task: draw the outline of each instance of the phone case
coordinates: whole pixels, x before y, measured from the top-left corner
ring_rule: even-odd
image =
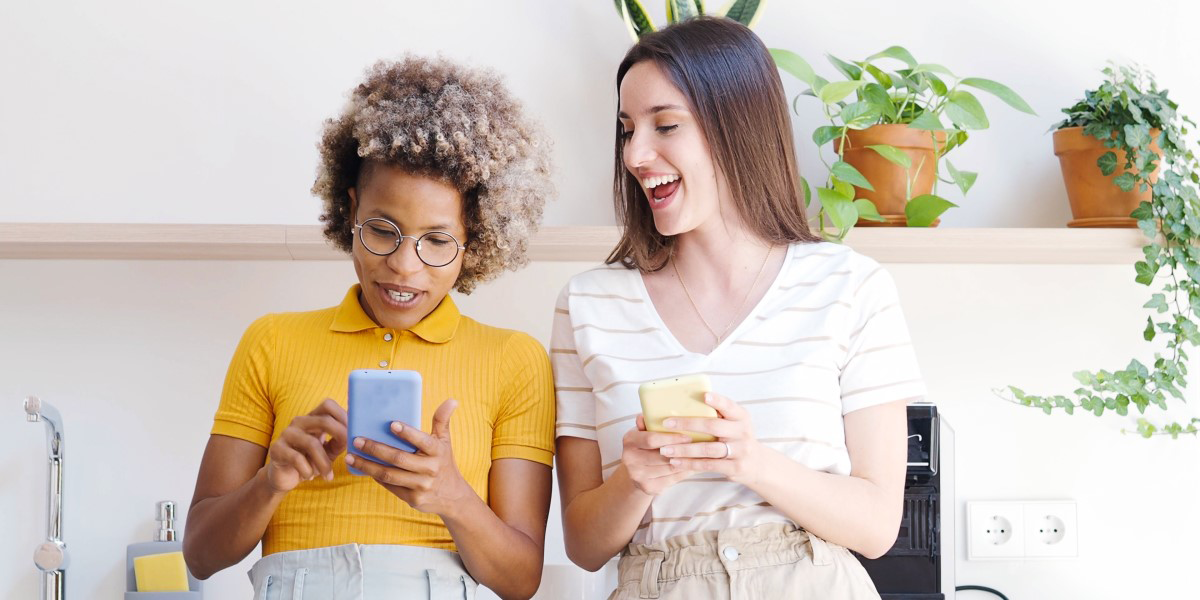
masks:
[[[399,421],[408,426],[421,428],[422,380],[419,372],[404,370],[376,370],[365,369],[352,371],[349,376],[348,393],[348,452],[364,459],[379,462],[372,457],[364,455],[351,445],[355,438],[362,437],[383,443],[408,452],[415,452],[415,448],[392,433],[390,426],[392,422]],[[347,468],[352,474],[363,475],[361,471],[351,466]]]
[[[638,390],[647,431],[684,433],[690,436],[694,442],[715,441],[714,437],[708,434],[667,429],[661,424],[664,419],[670,417],[698,417],[715,418],[719,416],[716,410],[704,402],[704,394],[711,391],[711,386],[707,375],[703,374],[690,375],[647,382],[640,385]]]

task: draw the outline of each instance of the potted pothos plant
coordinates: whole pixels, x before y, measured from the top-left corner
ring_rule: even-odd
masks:
[[[1130,66],[1104,69],[1107,80],[1096,90],[1086,92],[1083,100],[1063,110],[1069,117],[1058,126],[1078,127],[1105,148],[1090,168],[1123,192],[1149,194],[1130,214],[1149,240],[1143,248],[1143,259],[1134,264],[1138,284],[1158,287],[1144,307],[1152,311],[1141,334],[1147,342],[1166,336],[1166,351],[1156,352],[1151,366],[1133,358],[1124,369],[1075,372],[1080,385],[1071,395],[1034,395],[1012,385],[1006,388],[1016,402],[1041,409],[1049,415],[1058,409],[1072,415],[1078,409],[1101,417],[1107,410],[1126,416],[1132,407],[1144,416],[1148,409],[1169,410],[1173,402],[1186,402],[1188,349],[1200,346],[1200,194],[1200,164],[1184,137],[1196,123],[1177,112],[1177,105],[1156,85],[1152,74]],[[1143,416],[1137,418],[1137,430],[1143,437],[1200,433],[1200,418],[1158,424]]]
[[[919,62],[904,47],[892,46],[862,60],[848,61],[826,55],[844,80],[830,81],[816,74],[812,66],[799,55],[783,48],[770,50],[778,67],[810,86],[792,102],[797,113],[802,95],[818,98],[829,124],[818,127],[811,136],[819,148],[831,143],[836,160],[831,164],[821,157],[829,171],[826,184],[816,189],[821,206],[816,216],[818,227],[827,240],[841,241],[855,224],[934,226],[943,212],[956,205],[936,192],[938,181],[953,184],[965,195],[976,181],[977,173],[958,169],[944,157],[967,141],[970,132],[989,128],[986,110],[971,89],[989,93],[1021,112],[1037,114],[1014,90],[996,81],[975,77],[959,77],[943,65]],[[805,180],[805,199],[811,201],[811,189]]]
[[[766,4],[766,0],[730,0],[723,7],[707,13],[703,0],[665,0],[668,25],[701,15],[706,15],[730,18],[739,22],[748,27],[753,27]],[[621,16],[629,33],[634,41],[646,34],[657,30],[657,28],[640,0],[614,0],[618,12]]]

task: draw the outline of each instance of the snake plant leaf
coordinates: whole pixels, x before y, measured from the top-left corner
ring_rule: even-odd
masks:
[[[715,15],[732,19],[750,28],[755,26],[766,4],[766,0],[731,0],[726,6],[718,11]]]
[[[906,49],[900,46],[892,46],[867,58],[864,62],[869,63],[880,58],[892,58],[905,63],[909,69],[916,67],[918,63]]]
[[[815,88],[816,75],[810,64],[797,54],[789,50],[772,48],[769,51],[777,66],[811,87]]]
[[[948,94],[945,110],[951,121],[959,125],[964,129],[974,129],[978,130],[988,128],[989,124],[985,111],[976,97],[969,92],[962,90],[956,90]]]
[[[623,19],[634,42],[638,40],[641,36],[657,30],[644,6],[639,0],[615,0],[616,6]]]
[[[693,0],[667,0],[666,5],[668,23],[671,24],[684,21],[702,14]]]
[[[1013,108],[1031,115],[1036,115],[1036,112],[1014,91],[1010,88],[1000,83],[987,79],[970,77],[963,79],[959,83],[963,85],[967,85],[988,92],[997,97]]]
[[[873,187],[867,179],[854,167],[848,163],[839,160],[832,165],[831,170],[832,175],[855,186],[869,190],[874,191]]]
[[[943,213],[950,208],[958,206],[943,198],[932,194],[925,194],[913,198],[906,204],[905,211],[908,227],[928,227]]]

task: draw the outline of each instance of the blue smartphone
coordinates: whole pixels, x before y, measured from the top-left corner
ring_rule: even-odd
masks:
[[[358,437],[369,439],[409,452],[416,452],[415,448],[392,433],[390,426],[392,422],[399,421],[410,427],[421,428],[422,380],[419,372],[407,370],[385,370],[363,369],[352,371],[349,376],[348,393],[348,451],[358,457],[375,462],[379,461],[358,451],[353,445],[353,440]],[[358,475],[364,474],[359,470],[349,465],[348,472]]]

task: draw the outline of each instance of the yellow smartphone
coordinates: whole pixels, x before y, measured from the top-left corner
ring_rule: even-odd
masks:
[[[693,442],[714,441],[715,437],[708,434],[668,429],[662,425],[663,420],[670,417],[691,417],[714,418],[719,416],[716,410],[704,402],[704,395],[712,390],[707,374],[696,374],[647,382],[640,385],[638,390],[647,431],[681,433],[691,436]]]

